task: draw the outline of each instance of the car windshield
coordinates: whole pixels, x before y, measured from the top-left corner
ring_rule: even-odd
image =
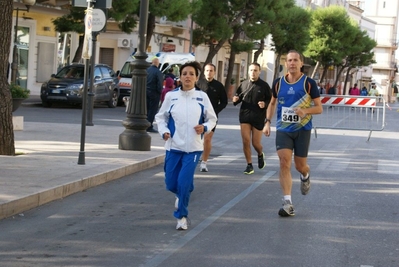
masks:
[[[84,68],[81,66],[69,66],[60,70],[55,76],[55,78],[60,78],[77,79],[83,79],[84,77]]]
[[[119,75],[120,77],[131,78],[132,78],[132,73],[133,69],[131,67],[131,63],[133,62],[128,61],[127,63],[126,61],[122,68]],[[165,70],[165,67],[164,67],[162,72],[166,71]],[[147,63],[151,64],[150,62]],[[158,67],[161,67],[161,63],[160,66]]]
[[[121,76],[119,77],[124,77],[131,78],[132,76],[132,71],[130,65],[131,62],[125,62],[125,63],[122,68],[119,75]]]

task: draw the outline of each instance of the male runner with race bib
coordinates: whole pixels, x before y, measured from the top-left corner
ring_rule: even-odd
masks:
[[[301,192],[304,196],[309,192],[310,186],[310,168],[307,163],[307,159],[312,127],[312,114],[320,114],[323,110],[320,98],[320,94],[316,82],[302,73],[301,70],[303,63],[302,55],[298,51],[290,50],[287,55],[285,64],[288,72],[285,76],[277,79],[273,83],[272,92],[273,96],[271,100],[267,115],[263,132],[266,136],[270,136],[270,121],[274,114],[277,105],[276,140],[276,148],[280,161],[280,169],[279,178],[283,196],[283,207],[279,210],[278,214],[283,217],[296,215],[295,213],[291,198],[292,180],[291,170],[292,158],[293,152],[296,170],[300,173],[301,185]]]

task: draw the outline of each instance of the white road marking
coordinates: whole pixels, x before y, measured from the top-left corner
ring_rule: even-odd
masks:
[[[265,175],[255,182],[245,190],[243,191],[233,199],[226,204],[191,230],[187,231],[187,234],[183,236],[175,242],[170,244],[163,252],[157,255],[145,263],[142,267],[154,267],[158,266],[178,250],[194,238],[203,231],[214,222],[252,192],[276,173],[275,171],[268,171]]]

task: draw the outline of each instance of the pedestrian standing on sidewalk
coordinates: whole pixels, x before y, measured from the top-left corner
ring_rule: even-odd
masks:
[[[379,96],[378,91],[379,90],[377,90],[375,85],[372,85],[371,89],[369,90],[369,94],[367,95],[372,96]]]
[[[359,96],[360,94],[360,89],[358,88],[356,83],[355,83],[353,88],[350,89],[349,94],[350,95]]]
[[[261,141],[263,129],[266,117],[266,111],[270,102],[272,95],[270,87],[268,83],[259,78],[261,69],[260,65],[257,63],[250,64],[248,72],[249,76],[249,80],[243,81],[237,89],[236,93],[232,100],[234,105],[241,103],[239,118],[241,134],[243,145],[243,149],[247,164],[247,166],[243,173],[248,174],[254,174],[254,169],[252,163],[251,142],[257,153],[258,159],[258,168],[263,169],[266,164],[264,157],[263,148]]]
[[[302,73],[303,59],[301,54],[294,50],[290,50],[287,55],[285,64],[288,71],[286,76],[276,79],[273,83],[272,90],[273,94],[267,114],[267,120],[263,132],[266,136],[270,136],[270,120],[273,116],[277,105],[276,140],[276,148],[280,163],[279,179],[283,195],[283,206],[278,213],[282,217],[295,215],[294,207],[291,200],[292,182],[291,168],[292,160],[292,155],[294,152],[294,161],[296,170],[300,173],[301,187],[301,193],[304,195],[308,194],[310,187],[310,168],[307,163],[307,159],[312,127],[312,114],[320,114],[323,110],[316,82]]]
[[[197,82],[197,86],[202,90],[206,92],[212,104],[212,106],[217,116],[228,104],[227,92],[226,94],[225,88],[222,83],[221,83],[214,78],[216,74],[216,66],[211,63],[207,63],[204,68],[204,74],[205,78],[201,79]],[[204,149],[200,163],[200,172],[208,172],[207,163],[212,147],[212,138],[216,128],[216,126],[209,133],[204,135]]]
[[[147,128],[147,132],[157,133],[153,126],[154,117],[158,111],[160,101],[161,93],[163,89],[163,77],[162,73],[159,69],[159,59],[156,57],[152,59],[152,64],[147,70],[147,83],[146,90],[147,112],[147,119],[150,123],[150,127]]]
[[[366,87],[364,85],[363,88],[361,90],[360,95],[363,96],[367,96],[368,95],[368,91]]]
[[[191,193],[194,189],[194,173],[203,150],[203,137],[205,133],[209,133],[216,125],[217,118],[207,94],[195,87],[201,67],[199,63],[195,61],[183,64],[180,68],[180,73],[181,87],[166,94],[165,99],[156,117],[159,133],[166,142],[165,145],[166,153],[164,167],[166,189],[175,194],[176,198],[174,216],[177,220],[176,230],[187,230],[188,226],[188,206]]]
[[[161,96],[161,100],[160,98],[161,104],[162,104],[165,98],[166,93],[168,93],[168,92],[173,90],[175,88],[174,81],[171,77],[166,77],[165,82],[164,80],[165,85],[162,91]]]

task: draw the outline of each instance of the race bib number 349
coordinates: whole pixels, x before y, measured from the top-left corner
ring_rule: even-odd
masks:
[[[293,108],[287,107],[282,107],[282,114],[281,118],[282,122],[289,123],[300,123],[301,119],[295,112]]]

